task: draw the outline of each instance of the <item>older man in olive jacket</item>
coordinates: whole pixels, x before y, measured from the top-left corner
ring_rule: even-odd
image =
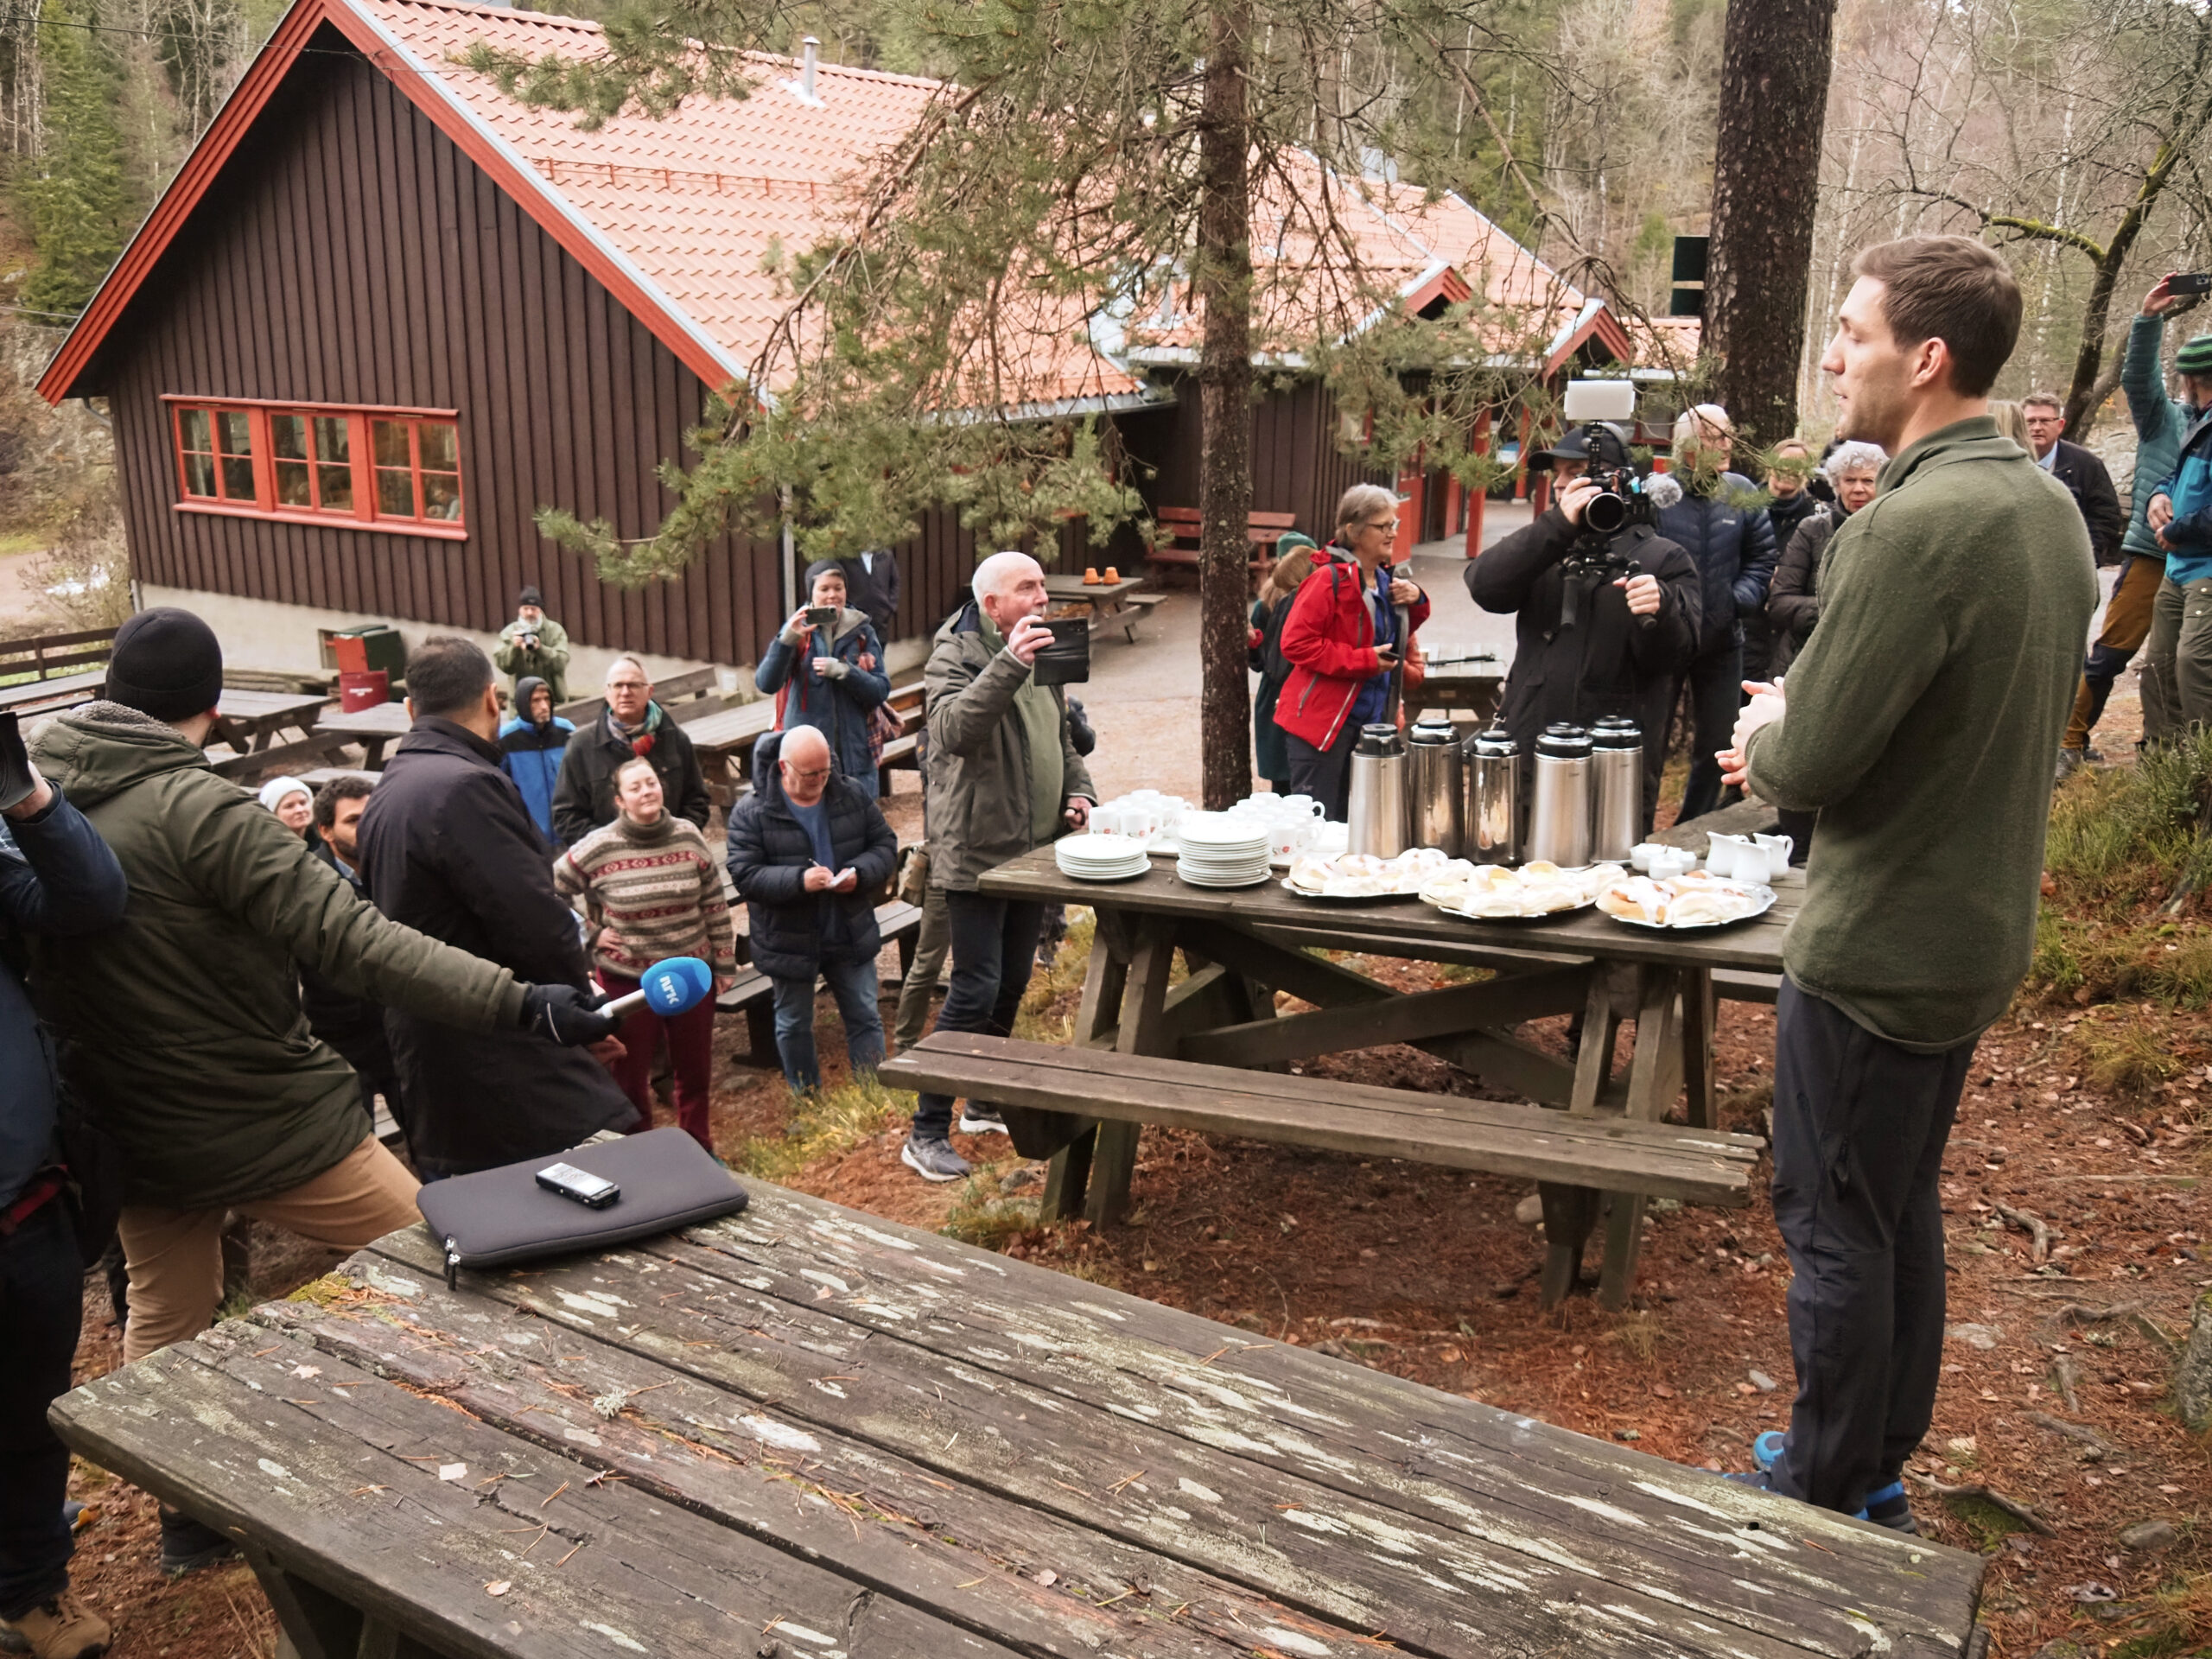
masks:
[[[120,1230],[130,1281],[124,1355],[132,1360],[206,1328],[221,1297],[220,1236],[226,1207],[274,1223],[333,1249],[354,1249],[417,1219],[415,1179],[366,1130],[351,1067],[311,1033],[300,1007],[296,969],[308,966],[346,994],[480,1033],[526,1026],[563,1042],[598,1040],[612,1026],[571,988],[528,986],[507,970],[387,919],[245,791],[214,774],[201,749],[222,685],[220,646],[197,616],[166,607],[140,613],[117,633],[107,696],[58,717],[37,735],[33,755],[112,849],[130,885],[127,911],[115,927],[45,943],[33,979],[41,1013],[61,1038],[64,1071],[130,1160]]]
[[[931,834],[931,885],[945,891],[954,973],[937,1030],[1007,1035],[1027,984],[1043,915],[1040,904],[988,895],[978,890],[982,873],[1084,824],[1096,796],[1084,760],[1071,738],[1063,693],[1035,683],[1031,671],[1038,652],[1052,637],[1040,620],[1049,603],[1039,563],[1019,552],[999,552],[981,563],[972,581],[975,599],[941,627],[924,676],[930,748],[925,804]],[[970,1166],[950,1145],[952,1098],[921,1094],[901,1160],[926,1179],[949,1182],[968,1174]],[[963,1133],[1005,1131],[996,1109],[971,1101],[959,1124]]]

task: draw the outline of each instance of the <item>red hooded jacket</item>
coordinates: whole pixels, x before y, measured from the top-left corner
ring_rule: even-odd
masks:
[[[1313,572],[1300,587],[1282,630],[1280,649],[1293,668],[1279,696],[1274,716],[1279,728],[1320,750],[1335,742],[1364,682],[1382,669],[1375,645],[1374,614],[1367,595],[1372,589],[1354,557],[1333,544],[1317,552]],[[1427,619],[1431,607],[1424,594],[1409,610],[1408,636]]]

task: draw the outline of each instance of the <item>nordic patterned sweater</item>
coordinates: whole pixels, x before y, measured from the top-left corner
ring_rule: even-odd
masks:
[[[620,814],[561,855],[553,866],[556,887],[572,901],[582,899],[594,964],[603,972],[634,981],[655,962],[671,956],[693,956],[706,961],[718,977],[732,975],[736,968],[733,928],[718,868],[698,827],[665,811],[653,825],[639,826]]]

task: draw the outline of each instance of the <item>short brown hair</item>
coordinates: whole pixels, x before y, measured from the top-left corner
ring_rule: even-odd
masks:
[[[1952,389],[1964,397],[1986,396],[2015,346],[2024,311],[2019,286],[2000,254],[1979,241],[1961,236],[1910,236],[1862,250],[1853,264],[1853,275],[1885,284],[1880,310],[1899,345],[1910,346],[1933,338],[1944,341],[1950,358]]]
[[[2045,406],[2063,412],[2064,409],[2064,401],[2059,395],[2047,391],[2037,390],[2030,392],[2019,400],[2023,410],[2031,406]]]

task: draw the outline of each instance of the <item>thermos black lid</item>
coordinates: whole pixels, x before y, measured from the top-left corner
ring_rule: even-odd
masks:
[[[1590,734],[1595,747],[1612,749],[1641,749],[1643,742],[1641,730],[1636,721],[1623,716],[1607,716],[1594,722]]]
[[[1412,726],[1409,735],[1412,743],[1426,745],[1443,745],[1456,742],[1457,734],[1448,719],[1440,717],[1425,718]]]
[[[1592,742],[1589,733],[1579,726],[1562,722],[1549,726],[1538,739],[1535,747],[1538,755],[1559,759],[1587,759],[1592,752]]]
[[[1478,734],[1470,740],[1467,747],[1471,753],[1484,758],[1510,758],[1517,754],[1517,745],[1510,732],[1501,727],[1493,727]]]
[[[1371,756],[1402,755],[1405,750],[1397,728],[1394,724],[1378,722],[1363,726],[1354,750],[1355,754]]]

